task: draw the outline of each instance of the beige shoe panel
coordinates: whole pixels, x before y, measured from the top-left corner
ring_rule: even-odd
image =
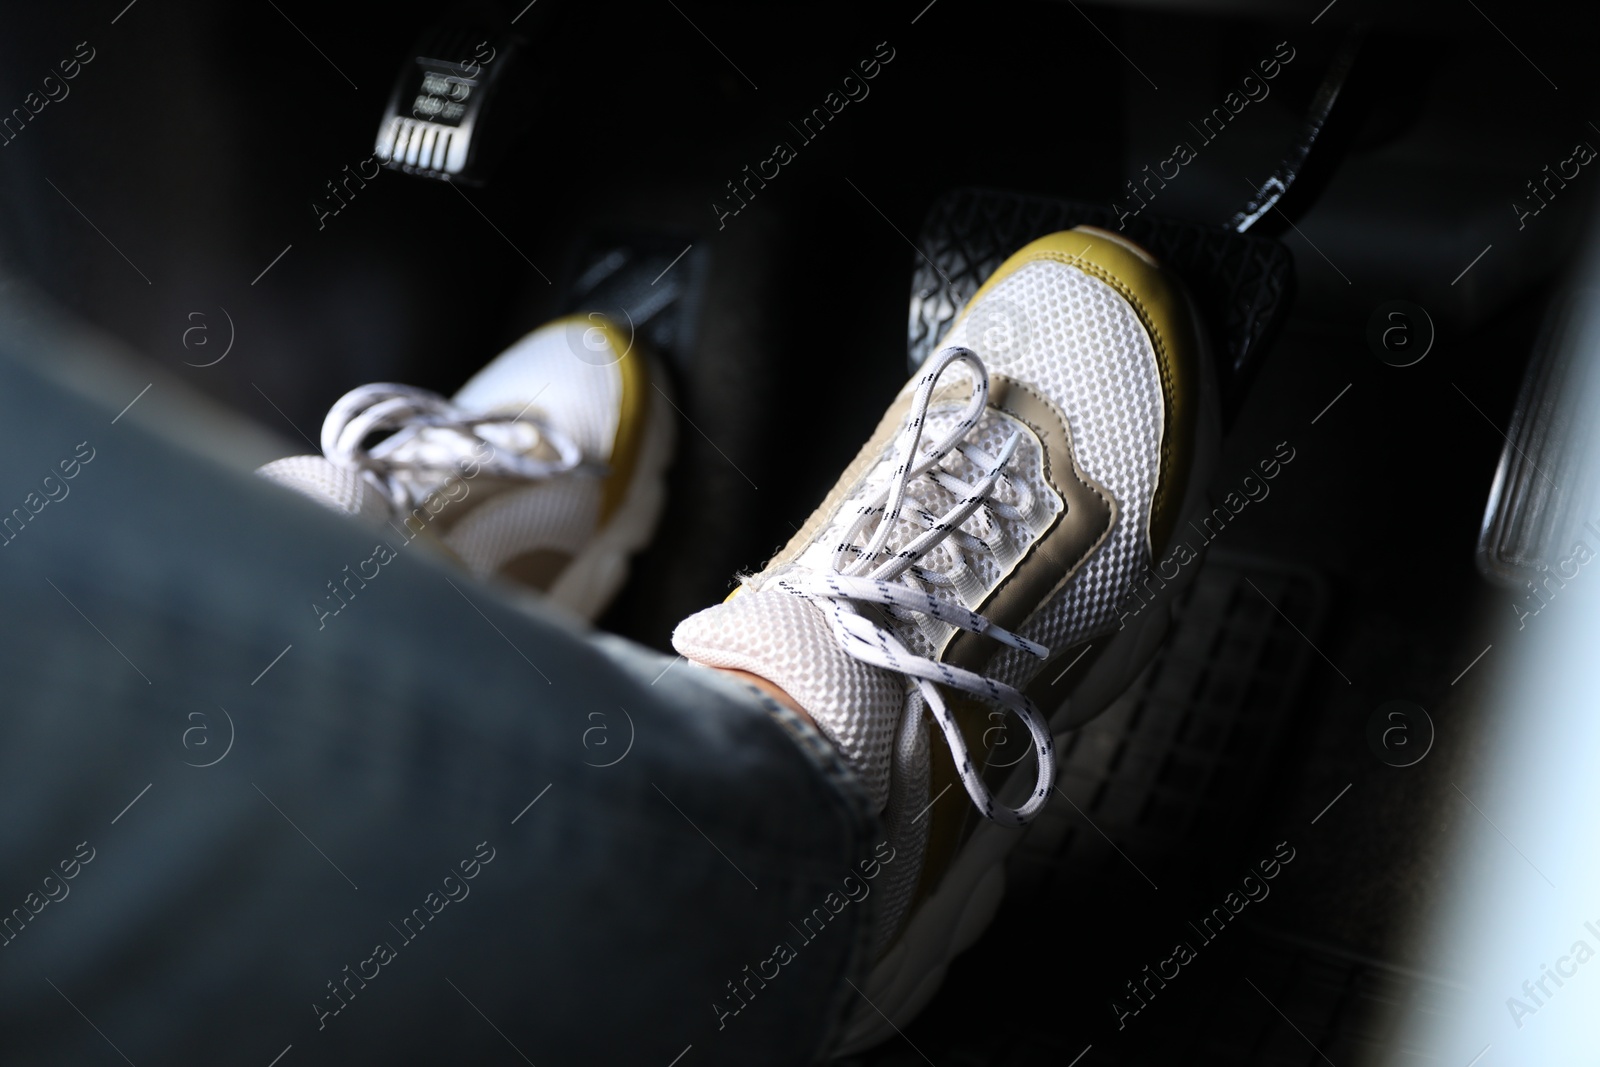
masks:
[[[1164,400],[1165,420],[1162,432],[1159,478],[1153,498],[1148,534],[1153,557],[1158,557],[1172,537],[1186,489],[1198,415],[1195,399],[1199,395],[1200,341],[1185,292],[1175,276],[1130,241],[1093,227],[1080,227],[1034,240],[1007,259],[970,299],[957,322],[1001,281],[1030,263],[1048,259],[1074,267],[1107,284],[1130,304],[1150,341],[1156,359]]]
[[[1044,478],[1066,506],[974,610],[1002,628],[1017,631],[1035,611],[1068,582],[1109,535],[1118,515],[1118,506],[1106,490],[1089,479],[1076,462],[1067,421],[1055,405],[1028,385],[997,375],[991,380],[990,405],[1028,426],[1042,446]],[[981,673],[1002,647],[989,637],[959,629],[948,638],[938,660]]]

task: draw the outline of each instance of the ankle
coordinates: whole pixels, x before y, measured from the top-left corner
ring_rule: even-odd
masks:
[[[790,710],[797,714],[813,726],[817,725],[810,715],[788,692],[769,680],[759,675],[735,668],[714,667],[713,669],[732,676],[756,687]]]

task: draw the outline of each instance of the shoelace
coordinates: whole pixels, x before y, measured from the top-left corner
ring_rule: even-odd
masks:
[[[459,461],[470,456],[485,471],[506,477],[541,481],[585,466],[579,447],[537,414],[525,411],[516,415],[468,413],[437,393],[395,383],[370,383],[347,392],[331,407],[321,429],[321,447],[329,462],[355,470],[401,514],[419,505],[436,487],[415,476],[418,472],[445,474],[456,470]],[[527,454],[542,441],[556,453],[556,460],[546,460]],[[369,449],[362,444],[372,434],[389,431],[389,435]],[[480,443],[490,446],[487,459],[476,456]],[[452,431],[448,434],[422,434],[429,429]],[[485,437],[483,428],[495,428]]]
[[[1025,494],[1017,507],[992,499],[1020,442],[1020,433],[1011,434],[995,457],[963,442],[982,417],[988,401],[988,372],[972,350],[953,346],[939,352],[924,368],[897,451],[897,464],[886,486],[865,502],[835,550],[832,571],[811,570],[785,575],[775,584],[787,592],[826,604],[840,648],[857,660],[910,677],[943,732],[968,795],[986,817],[1008,826],[1025,826],[1047,802],[1055,771],[1052,737],[1037,707],[1017,689],[971,671],[916,655],[890,630],[860,612],[858,604],[878,604],[900,619],[914,613],[993,639],[1042,659],[1049,650],[998,626],[973,610],[938,597],[931,587],[960,586],[958,580],[915,566],[926,554],[948,539],[965,549],[1004,545],[1004,533],[993,518],[996,514],[1023,521],[1032,518],[1033,498]],[[1021,718],[1032,736],[1038,763],[1037,782],[1027,801],[1016,810],[997,803],[973,764],[965,741],[941,693],[941,685],[995,702]],[[938,379],[957,361],[971,366],[974,391],[959,421],[930,450],[919,452],[926,415]],[[927,531],[893,551],[886,543],[907,505],[911,483],[924,476],[957,495],[957,504],[940,517],[916,508]],[[939,466],[950,452],[958,449],[983,472],[975,483],[964,483]],[[902,750],[920,723],[920,702],[909,699],[899,734]],[[957,529],[979,510],[985,530],[999,531],[999,537],[984,541]],[[864,548],[855,548],[855,542],[875,520],[878,525]],[[966,566],[956,552],[958,570]]]

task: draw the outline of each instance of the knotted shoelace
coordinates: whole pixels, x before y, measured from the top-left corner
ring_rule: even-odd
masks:
[[[989,392],[987,368],[971,349],[949,346],[925,365],[896,452],[896,466],[886,485],[865,501],[833,552],[832,570],[797,570],[784,575],[776,583],[782,590],[826,605],[839,646],[856,660],[909,677],[917,687],[901,721],[899,747],[905,752],[918,727],[924,702],[943,732],[968,795],[984,816],[1009,827],[1025,826],[1047,802],[1055,771],[1052,736],[1036,706],[1018,689],[968,670],[916,655],[891,630],[860,611],[860,604],[881,605],[893,618],[926,617],[994,640],[1044,660],[1049,649],[1000,627],[965,605],[937,596],[934,589],[961,589],[971,580],[962,552],[983,550],[1014,559],[996,515],[1035,526],[1035,497],[1018,485],[1019,505],[1008,505],[993,497],[1022,438],[1015,431],[993,457],[965,441],[986,410]],[[964,737],[949,711],[940,687],[965,692],[1000,705],[1024,721],[1037,754],[1037,781],[1025,804],[1015,810],[998,803],[974,767]],[[970,365],[974,390],[960,419],[930,450],[920,448],[926,416],[938,379],[957,362]],[[956,505],[937,517],[912,499],[910,487],[924,477],[956,496]],[[954,576],[917,566],[919,560],[948,539],[958,546]],[[888,538],[908,508],[927,530],[901,547],[890,548]],[[965,483],[940,466],[952,451],[959,451],[982,472],[975,482]],[[976,513],[984,538],[958,529]],[[855,544],[876,523],[864,548]]]
[[[437,393],[395,383],[370,383],[347,392],[331,407],[321,429],[321,447],[328,461],[358,472],[366,483],[383,495],[399,514],[421,504],[434,489],[419,473],[447,476],[468,458],[492,475],[540,481],[587,466],[577,445],[534,411],[513,415],[468,413]],[[556,454],[552,460],[530,454],[541,442]],[[369,448],[363,445],[368,436],[387,431],[389,435]],[[508,428],[490,438],[481,431],[490,427]],[[517,433],[516,447],[508,447],[508,432]],[[481,445],[489,446],[487,458],[480,457]],[[424,430],[443,430],[449,433],[423,434]]]

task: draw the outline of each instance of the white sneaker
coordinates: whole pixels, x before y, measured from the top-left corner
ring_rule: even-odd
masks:
[[[802,706],[858,773],[882,813],[895,856],[880,880],[879,956],[837,1055],[858,1051],[892,1035],[934,996],[948,963],[989,924],[1003,891],[1003,857],[1054,790],[1054,736],[1104,709],[1149,660],[1170,620],[1170,602],[1195,567],[1166,582],[1150,569],[1173,542],[1181,521],[1200,509],[1217,450],[1218,422],[1214,375],[1196,317],[1180,285],[1143,250],[1117,235],[1083,227],[1037,240],[1008,259],[979,289],[920,372],[902,389],[866,445],[790,544],[722,604],[682,621],[673,644],[692,662],[749,671],[780,686]],[[1126,606],[1141,586],[1158,600],[1137,612]],[[930,747],[926,710],[946,743]],[[1002,746],[1011,716],[1025,728]],[[1008,759],[996,758],[1026,747],[1036,759]]]
[[[626,579],[629,557],[649,540],[659,516],[674,435],[673,412],[650,360],[633,348],[631,337],[596,314],[560,319],[528,334],[472,377],[451,399],[406,386],[379,382],[351,390],[332,407],[321,429],[322,456],[295,456],[264,465],[258,474],[395,537],[416,538],[446,552],[479,577],[499,575],[532,587],[587,620],[599,615]],[[388,435],[368,446],[373,434]]]

